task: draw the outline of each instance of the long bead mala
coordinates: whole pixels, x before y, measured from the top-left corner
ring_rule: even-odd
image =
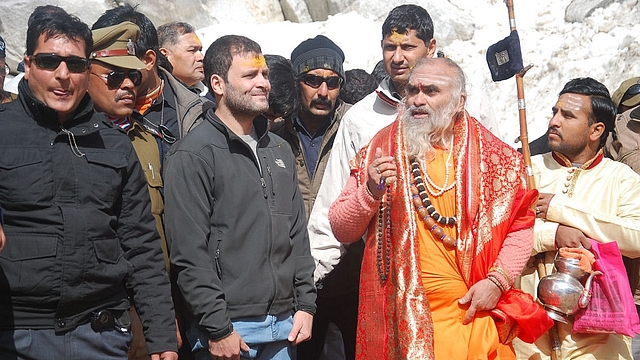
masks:
[[[418,162],[414,159],[412,159],[412,173],[414,177],[415,184],[411,186],[412,197],[413,203],[420,217],[434,236],[445,244],[448,248],[455,248],[457,244],[457,240],[446,234],[439,224],[452,226],[456,224],[457,220],[455,216],[449,217],[445,217],[438,213],[432,204],[429,198],[423,181],[420,167]]]
[[[386,185],[386,201],[381,201],[379,207],[378,215],[377,238],[376,260],[378,272],[381,280],[386,282],[390,269],[391,236],[391,206],[390,185]],[[384,265],[383,262],[383,251],[384,253]],[[384,243],[384,250],[383,247],[383,241]]]

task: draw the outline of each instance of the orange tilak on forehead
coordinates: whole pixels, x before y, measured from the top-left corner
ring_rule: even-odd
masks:
[[[241,63],[242,66],[253,67],[257,67],[259,68],[268,66],[266,64],[266,62],[264,56],[260,55],[256,55],[249,59],[245,60]]]
[[[394,29],[389,36],[389,41],[397,45],[401,44],[405,36],[404,34],[400,34],[396,29]]]
[[[200,40],[196,34],[194,32],[193,34],[193,39],[197,44],[201,46],[202,44]]]

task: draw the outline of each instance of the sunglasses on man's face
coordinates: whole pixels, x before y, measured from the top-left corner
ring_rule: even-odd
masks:
[[[342,80],[339,76],[324,77],[312,74],[305,74],[301,79],[303,83],[315,89],[320,87],[325,81],[328,89],[333,90],[339,88],[340,84],[341,84]]]
[[[139,70],[119,71],[114,70],[106,74],[101,74],[91,73],[102,78],[106,83],[109,89],[115,89],[120,87],[126,78],[130,79],[134,86],[140,85],[142,78],[142,74]]]
[[[48,70],[56,70],[59,66],[61,62],[65,62],[67,67],[70,72],[75,73],[80,73],[84,72],[88,69],[89,65],[89,61],[88,59],[76,56],[70,56],[66,57],[55,54],[49,54],[42,53],[38,54],[32,55],[29,58],[33,61],[35,61],[36,66],[41,69]]]

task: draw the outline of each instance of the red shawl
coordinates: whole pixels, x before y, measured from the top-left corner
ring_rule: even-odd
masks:
[[[361,274],[357,340],[357,359],[433,359],[433,326],[427,298],[420,278],[419,247],[414,206],[411,201],[410,186],[412,181],[402,128],[397,121],[381,130],[359,154],[357,176],[360,185],[365,186],[367,166],[373,161],[376,147],[380,147],[385,155],[394,155],[399,179],[391,188],[391,248],[389,273],[386,281],[381,280],[376,262],[378,257],[376,231],[377,215],[369,224]],[[468,286],[486,277],[489,268],[493,266],[506,235],[510,232],[533,226],[535,217],[530,205],[537,200],[537,191],[527,191],[522,155],[498,139],[474,119],[466,114],[457,120],[454,126],[454,152],[456,175],[456,203],[458,223],[459,244],[456,252],[460,271]]]

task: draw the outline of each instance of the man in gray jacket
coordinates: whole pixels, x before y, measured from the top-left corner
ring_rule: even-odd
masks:
[[[230,35],[221,37],[211,44],[205,55],[205,78],[218,106],[206,113],[205,121],[172,148],[167,156],[165,169],[166,227],[172,269],[181,293],[189,306],[187,338],[196,358],[209,359],[214,358],[239,359],[240,355],[268,359],[290,359],[296,345],[310,338],[316,297],[313,281],[314,262],[311,256],[301,193],[298,186],[293,154],[288,144],[281,138],[269,132],[267,119],[258,115],[267,110],[270,87],[267,66],[258,44],[248,38]]]

